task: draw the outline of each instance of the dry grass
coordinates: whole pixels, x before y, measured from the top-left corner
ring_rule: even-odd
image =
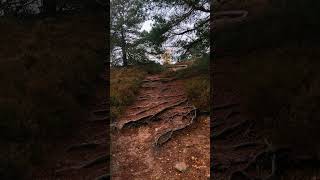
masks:
[[[155,63],[151,62],[143,65],[138,65],[127,67],[115,67],[111,68],[110,85],[110,91],[111,119],[113,120],[121,115],[125,109],[125,107],[132,103],[136,97],[142,81],[147,74],[153,74],[160,73],[163,69],[162,65]]]
[[[141,69],[136,67],[132,67],[128,68],[112,68],[111,70],[110,83],[110,93],[111,115],[111,119],[113,120],[123,113],[124,107],[131,103],[134,99],[143,79],[147,73],[145,71],[141,71]]]
[[[198,76],[186,80],[185,83],[186,92],[188,97],[196,107],[203,111],[209,112],[210,102],[210,86],[209,77],[207,76]]]
[[[210,96],[209,65],[209,56],[204,56],[203,58],[197,59],[187,68],[170,74],[173,75],[180,79],[183,79],[185,84],[185,90],[187,94],[188,97],[196,107],[203,111],[205,111],[209,112],[210,100]]]

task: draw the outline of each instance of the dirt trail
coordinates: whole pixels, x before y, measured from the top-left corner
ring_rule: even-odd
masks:
[[[261,135],[256,131],[254,122],[252,119],[248,119],[248,113],[243,107],[244,103],[244,99],[241,99],[236,87],[232,86],[232,76],[236,76],[239,70],[237,67],[237,61],[230,59],[223,61],[217,61],[214,65],[213,71],[214,75],[214,85],[213,89],[214,99],[213,114],[211,128],[211,138],[212,144],[211,149],[212,153],[212,157],[211,161],[212,165],[213,179],[226,180],[248,180],[253,179],[257,180],[262,179],[272,179],[272,155],[271,151]],[[258,165],[264,165],[264,167]]]
[[[124,115],[118,119],[113,125],[113,129],[111,133],[111,172],[113,180],[150,180],[157,179],[161,180],[190,179],[204,180],[209,178],[210,170],[210,160],[209,117],[201,116],[197,116],[197,111],[193,105],[189,102],[185,95],[182,81],[172,79],[161,75],[149,75],[144,81],[136,100],[132,105],[128,107]],[[183,161],[187,166],[186,171],[181,172],[175,169],[175,165]],[[178,70],[180,66],[173,69]]]
[[[101,180],[110,178],[108,174],[109,170],[110,153],[109,155],[110,140],[108,124],[108,114],[109,114],[107,102],[107,98],[106,83],[101,81],[97,88],[96,97],[94,97],[91,103],[89,112],[86,117],[81,120],[76,128],[76,130],[72,136],[64,139],[52,147],[47,158],[48,160],[47,164],[42,165],[34,170],[32,179],[37,180],[53,180],[57,179],[62,180],[74,180],[72,179],[81,180]]]

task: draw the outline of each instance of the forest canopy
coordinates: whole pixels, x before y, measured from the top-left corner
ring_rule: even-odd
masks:
[[[161,55],[169,48],[174,49],[174,56],[182,58],[209,53],[209,31],[210,9],[209,0],[188,1],[184,0],[169,1],[163,0],[131,0],[127,1],[121,0],[118,1],[111,1],[110,7],[111,11],[111,61],[112,65],[117,65],[121,64],[125,66],[129,64],[133,64],[147,62],[151,59],[159,59]],[[142,30],[143,23],[148,20],[152,20],[151,31]]]

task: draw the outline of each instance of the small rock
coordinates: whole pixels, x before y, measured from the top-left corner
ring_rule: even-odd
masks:
[[[185,162],[180,162],[176,164],[175,167],[178,171],[182,172],[186,171],[188,167]]]
[[[193,156],[190,158],[193,160],[195,160],[195,157]]]

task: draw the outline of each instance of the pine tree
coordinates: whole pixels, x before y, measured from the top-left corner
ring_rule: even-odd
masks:
[[[141,23],[145,21],[146,17],[144,7],[144,0],[112,0],[110,5],[111,15],[111,47],[113,51],[121,51],[122,57],[121,59],[123,66],[127,66],[129,62],[138,61],[145,58],[145,56],[142,45],[140,45],[140,38],[141,34],[140,30],[142,25]]]
[[[175,47],[181,47],[185,54],[192,54],[197,53],[203,54],[208,52],[209,44],[209,35],[210,9],[210,0],[149,0],[154,12],[158,12],[154,16],[155,23],[152,29],[149,34],[150,39],[149,40],[153,47],[158,50],[162,48],[160,47],[169,40],[175,42],[173,45]],[[193,24],[193,27],[187,27],[186,24],[191,24],[189,23]],[[187,39],[180,38],[183,36],[192,37]],[[171,10],[171,13],[168,13],[168,10]]]

